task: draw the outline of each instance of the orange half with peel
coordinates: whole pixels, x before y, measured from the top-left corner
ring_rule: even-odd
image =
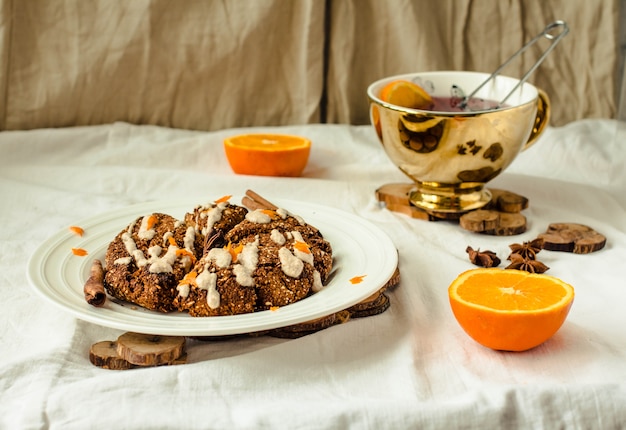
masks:
[[[454,315],[460,325],[470,337],[482,345],[496,350],[515,351],[524,351],[538,346],[553,336],[563,324],[570,310],[574,297],[574,290],[572,286],[555,277],[542,274],[533,274],[519,270],[490,268],[482,268],[467,271],[459,275],[448,288],[449,301]]]
[[[296,177],[301,175],[308,161],[311,145],[311,140],[300,136],[277,134],[245,134],[227,138],[223,141],[226,156],[232,169],[235,173],[248,175]]]
[[[433,104],[432,97],[420,86],[410,81],[402,80],[394,80],[383,87],[379,95],[380,99],[384,101],[398,106],[415,109],[429,109]]]

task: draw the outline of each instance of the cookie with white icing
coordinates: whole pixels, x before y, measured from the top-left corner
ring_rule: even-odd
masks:
[[[114,297],[150,309],[164,312],[181,311],[195,317],[233,315],[270,309],[294,303],[320,290],[328,279],[332,266],[332,247],[316,228],[281,209],[249,211],[245,208],[223,201],[198,206],[186,214],[183,221],[178,221],[169,215],[157,213],[140,217],[118,234],[110,244],[105,259],[106,263],[105,288]]]
[[[248,213],[245,219],[228,232],[225,237],[226,241],[237,242],[246,237],[254,236],[260,233],[278,233],[289,236],[296,234],[302,242],[306,243],[313,256],[313,265],[318,272],[322,283],[326,283],[332,269],[333,260],[331,244],[323,236],[317,228],[307,223],[300,217],[289,213],[280,208],[275,211],[258,209]]]
[[[294,303],[321,289],[332,267],[332,249],[315,228],[292,216],[284,215],[271,211],[252,211],[247,214],[245,219],[232,228],[224,237],[225,246],[219,247],[213,246],[209,247],[192,272],[178,286],[179,296],[174,300],[180,311],[188,311],[193,316],[229,315],[270,309]]]
[[[107,291],[113,297],[139,305],[148,309],[166,312],[177,310],[172,303],[178,292],[176,288],[178,284],[191,269],[203,250],[197,248],[195,228],[175,219],[170,215],[159,213],[152,213],[138,218],[118,234],[108,246],[105,257],[106,269],[104,284]]]

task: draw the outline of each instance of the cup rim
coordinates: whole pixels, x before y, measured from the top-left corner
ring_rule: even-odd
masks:
[[[416,113],[426,113],[447,116],[472,115],[503,111],[525,105],[529,103],[535,103],[539,95],[539,89],[535,86],[527,82],[523,83],[517,91],[530,91],[532,94],[528,101],[517,103],[496,109],[489,109],[475,110],[464,112],[454,112],[437,110],[417,109],[400,106],[381,100],[378,96],[378,94],[383,85],[395,80],[413,80],[417,78],[427,78],[435,76],[446,77],[466,76],[469,75],[475,78],[482,77],[485,81],[490,75],[490,73],[471,71],[462,71],[444,70],[442,71],[436,71],[416,72],[387,76],[371,83],[367,89],[367,95],[370,101],[389,109],[405,112]],[[495,80],[508,82],[513,86],[521,80],[504,75],[497,75]],[[474,91],[472,87],[469,92]]]

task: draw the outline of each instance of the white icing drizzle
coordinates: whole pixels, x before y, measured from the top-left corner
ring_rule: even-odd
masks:
[[[260,224],[267,224],[271,222],[272,218],[266,213],[261,209],[256,209],[256,210],[248,212],[245,217],[245,219],[253,223]]]
[[[138,267],[144,267],[148,262],[145,257],[142,251],[137,249],[136,244],[131,235],[127,231],[121,235],[121,239],[127,251],[135,260]]]
[[[128,256],[129,257],[123,257],[119,258],[114,261],[114,264],[119,265],[128,265],[132,261],[132,257]]]
[[[149,262],[152,262],[159,258],[160,255],[163,249],[162,247],[158,245],[154,245],[148,249],[148,254],[150,258]]]
[[[209,208],[201,213],[201,217],[206,217],[207,219],[206,226],[202,230],[202,234],[206,235],[213,228],[214,224],[221,220],[223,211],[227,206],[227,202],[222,202],[214,206]]]
[[[174,245],[169,245],[165,254],[161,258],[160,256],[163,251],[163,247],[159,245],[153,245],[148,249],[149,259],[146,258],[142,251],[138,249],[136,244],[131,234],[133,227],[131,227],[121,235],[121,239],[130,257],[122,257],[114,261],[115,264],[130,264],[133,258],[139,268],[143,267],[150,264],[149,273],[172,273],[174,264],[178,257],[177,251],[180,249]],[[195,236],[195,230],[191,227],[187,229],[185,238],[186,250],[193,253],[193,239]],[[140,232],[143,230],[145,238],[147,232],[152,232],[150,240],[156,233],[154,229],[147,230],[147,221],[148,217],[143,217]],[[189,269],[192,263],[192,259],[187,255],[183,255],[180,260],[181,264],[185,270]],[[163,236],[163,245],[166,246],[173,233],[168,231]]]
[[[176,220],[174,224],[175,229],[176,228],[180,227],[183,223],[181,220]]]
[[[279,231],[277,229],[273,229],[270,235],[270,239],[274,242],[279,245],[284,245],[286,241],[286,239],[284,235]]]
[[[236,282],[242,286],[250,287],[254,287],[254,280],[251,275],[250,271],[247,270],[246,267],[240,264],[233,265],[233,273],[236,278]]]
[[[306,225],[306,224],[303,218],[298,215],[293,214],[282,208],[278,208],[275,212],[283,219],[285,219],[289,216],[293,217],[297,220],[300,225]]]
[[[172,266],[176,260],[178,247],[170,245],[167,251],[164,256],[159,258],[157,257],[150,260],[151,265],[149,269],[149,273],[171,273],[173,270]]]
[[[313,265],[314,263],[314,258],[312,252],[304,252],[294,247],[294,255],[299,258],[306,263]],[[300,232],[296,231],[292,231],[292,236],[296,242],[300,242],[306,244]]]
[[[285,247],[281,247],[278,252],[279,259],[281,264],[282,271],[288,276],[295,278],[299,277],[304,267],[304,262],[299,258],[294,255],[289,249]]]
[[[138,232],[138,236],[140,239],[147,240],[151,240],[157,232],[152,227],[148,229],[148,224],[149,220],[152,215],[148,216],[144,216],[142,219],[139,231]]]
[[[196,284],[200,290],[207,290],[207,302],[208,306],[212,309],[216,309],[220,304],[220,297],[219,293],[216,288],[217,286],[217,274],[208,271],[208,267],[206,265],[204,271],[197,276],[196,280]]]
[[[324,288],[324,285],[322,284],[321,277],[319,271],[315,270],[313,274],[313,280],[312,291],[316,293],[320,291],[320,290]]]
[[[220,299],[221,299],[220,295],[215,286],[213,288],[208,290],[207,295],[207,302],[208,306],[212,309],[217,309],[220,305]]]
[[[246,244],[237,259],[238,263],[233,266],[233,272],[236,276],[236,280],[241,286],[254,287],[254,280],[252,276],[255,269],[258,263],[258,250],[259,240],[257,235],[254,242]]]
[[[282,208],[278,208],[277,210],[276,208],[276,212],[283,220],[287,218],[289,214],[286,210]]]
[[[229,266],[231,262],[232,257],[229,251],[223,248],[213,248],[208,252],[207,257],[208,259],[213,261],[219,268],[225,268]]]
[[[177,287],[178,295],[183,298],[187,298],[189,294],[190,290],[190,285],[185,283],[177,285]]]
[[[192,253],[194,252],[195,230],[194,226],[189,226],[186,231],[184,239],[184,246],[186,250]]]
[[[257,235],[254,242],[246,243],[238,257],[237,261],[244,266],[252,271],[255,269],[258,262],[258,253],[259,239]]]
[[[131,254],[132,256],[135,260],[137,266],[141,268],[142,267],[146,266],[148,263],[148,261],[141,250],[135,249]]]
[[[294,248],[294,255],[304,262],[307,263],[312,266],[314,265],[314,259],[313,255],[310,251],[308,252],[304,252],[296,248]]]

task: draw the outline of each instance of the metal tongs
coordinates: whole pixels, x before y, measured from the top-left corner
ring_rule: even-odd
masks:
[[[535,63],[523,76],[510,92],[501,100],[495,108],[502,106],[506,101],[529,77],[544,60],[547,56],[556,46],[564,36],[568,35],[569,29],[567,23],[561,20],[558,20],[545,27],[545,29],[522,47],[507,60],[498,67],[494,72],[469,95],[465,96],[458,106],[463,109],[465,109],[469,100],[482,88],[490,81],[500,74],[501,70],[530,47],[539,41],[543,37],[552,41],[552,42]],[[553,33],[558,30],[561,32]]]

